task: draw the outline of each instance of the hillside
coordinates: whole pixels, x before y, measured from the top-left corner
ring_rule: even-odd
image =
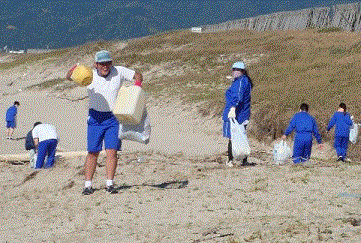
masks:
[[[91,43],[74,48],[62,49],[46,54],[14,56],[15,60],[0,64],[0,70],[8,69],[23,65],[35,65],[40,62],[45,62],[55,66],[62,66],[64,71],[73,63],[84,62],[91,66],[93,53],[104,48],[114,52],[115,64],[123,64],[143,72],[146,80],[144,88],[150,95],[158,100],[179,99],[197,108],[199,112],[205,116],[220,117],[224,103],[224,93],[229,84],[226,78],[230,73],[229,68],[234,61],[242,60],[248,64],[250,75],[254,82],[252,101],[252,112],[251,137],[270,142],[281,135],[289,120],[303,101],[309,104],[311,113],[316,117],[323,137],[329,142],[333,136],[325,134],[326,124],[340,102],[345,102],[358,123],[361,119],[358,93],[360,89],[360,55],[361,49],[360,34],[340,31],[336,29],[279,32],[253,32],[241,30],[237,31],[202,34],[197,34],[186,31],[170,32],[125,42],[113,42]],[[350,148],[350,156],[358,157],[359,144]],[[55,74],[54,78],[64,78]],[[52,81],[46,83],[51,86]]]
[[[333,134],[325,134],[325,126],[341,100],[346,103],[358,123],[361,119],[359,106],[361,34],[344,32],[334,29],[310,30],[304,31],[268,32],[235,31],[204,34],[176,31],[123,42],[93,42],[72,48],[58,49],[50,53],[0,56],[0,109],[2,113],[15,100],[19,100],[18,128],[15,133],[17,140],[0,139],[0,178],[2,194],[0,201],[0,238],[10,242],[224,242],[230,243],[247,242],[307,241],[359,242],[361,229],[360,200],[360,143],[350,146],[350,163],[335,162],[335,154],[332,148]],[[95,193],[90,196],[82,196],[87,107],[87,95],[84,88],[64,79],[66,71],[76,62],[92,65],[94,53],[102,49],[112,50],[115,64],[121,64],[140,71],[144,74],[144,90],[148,93],[147,108],[151,116],[152,132],[150,144],[144,146],[124,140],[123,151],[119,154],[115,182],[120,194],[110,195],[104,193],[105,159],[101,153],[94,181]],[[249,130],[252,151],[249,161],[257,164],[253,167],[225,167],[227,139],[222,138],[220,116],[224,103],[224,92],[230,84],[228,78],[232,63],[239,60],[245,61],[254,84],[252,95],[252,115]],[[311,112],[316,118],[326,143],[323,151],[314,150],[308,166],[275,165],[272,156],[272,146],[302,102],[309,102]],[[24,136],[37,120],[55,124],[60,136],[59,149],[72,156],[58,157],[56,166],[49,170],[32,170],[25,159],[3,158],[4,154],[24,154]]]

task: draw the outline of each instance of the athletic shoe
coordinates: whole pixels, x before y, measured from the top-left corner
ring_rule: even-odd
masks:
[[[114,194],[118,193],[117,189],[113,187],[115,186],[112,185],[107,187],[106,188],[106,192],[110,194]]]
[[[336,161],[344,161],[342,156],[339,156]]]
[[[94,189],[91,187],[84,187],[83,191],[82,192],[83,195],[90,195],[94,193]]]
[[[232,160],[226,162],[226,166],[231,167],[235,166],[234,165]]]
[[[252,163],[254,162],[250,163],[247,161],[243,161],[241,165],[242,166],[255,166],[256,164],[257,163]]]

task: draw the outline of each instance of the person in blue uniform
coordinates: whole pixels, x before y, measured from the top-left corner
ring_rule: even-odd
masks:
[[[352,127],[353,123],[349,113],[345,112],[347,108],[345,103],[340,103],[339,108],[334,114],[330,120],[327,129],[327,131],[329,131],[335,126],[334,146],[336,150],[337,156],[338,157],[337,161],[345,161],[346,156],[347,152],[348,143],[349,139],[350,129]]]
[[[6,131],[7,139],[12,139],[12,136],[14,131],[16,127],[16,123],[17,109],[20,105],[21,104],[17,101],[15,101],[13,105],[7,109],[6,116]]]
[[[49,168],[53,167],[55,162],[55,158],[56,150],[58,142],[58,137],[57,132],[55,126],[48,124],[44,124],[40,122],[36,122],[32,131],[33,140],[36,152],[37,152],[37,158],[33,169]],[[46,156],[47,156],[46,163],[44,164]]]
[[[229,138],[228,147],[228,160],[226,164],[231,167],[233,166],[232,143],[231,139],[230,126],[230,119],[236,119],[238,123],[243,125],[245,130],[250,118],[251,96],[251,92],[253,85],[251,78],[249,77],[244,63],[242,62],[235,62],[232,67],[232,77],[233,77],[231,86],[227,90],[225,94],[225,98],[226,102],[225,107],[223,113],[223,137]],[[244,166],[250,165],[254,165],[254,163],[249,163],[246,156],[243,160],[241,165]]]
[[[296,113],[291,120],[289,125],[285,131],[281,139],[286,139],[287,136],[291,134],[294,129],[296,132],[294,143],[293,156],[293,162],[297,164],[298,163],[303,163],[307,162],[310,158],[312,149],[312,144],[313,136],[315,137],[319,145],[319,149],[322,149],[322,142],[321,137],[319,133],[315,119],[308,112],[309,106],[303,102],[300,107],[300,112]]]

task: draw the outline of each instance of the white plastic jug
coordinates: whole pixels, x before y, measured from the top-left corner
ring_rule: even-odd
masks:
[[[113,113],[116,117],[120,123],[125,123],[136,124],[140,123],[144,111],[145,105],[145,93],[141,87],[133,85],[129,86],[123,85],[120,89],[114,106]]]

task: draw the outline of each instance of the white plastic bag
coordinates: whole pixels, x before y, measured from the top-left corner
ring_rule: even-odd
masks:
[[[232,149],[232,153],[235,160],[241,160],[247,156],[249,156],[251,151],[246,133],[246,131],[244,127],[244,123],[240,124],[234,119],[230,119],[230,129],[231,133]]]
[[[358,130],[358,125],[360,124],[356,124],[354,123],[350,130],[349,137],[349,141],[354,144],[357,142]]]
[[[149,142],[151,132],[151,128],[149,118],[149,116],[146,109],[144,109],[144,110],[141,121],[139,124],[120,124],[119,127],[119,132],[118,136],[120,140],[129,140],[134,141],[145,144],[148,144]]]
[[[287,162],[288,159],[292,156],[292,152],[291,149],[283,139],[281,142],[275,143],[273,151],[273,155],[275,163],[275,164],[280,165],[281,165]]]

